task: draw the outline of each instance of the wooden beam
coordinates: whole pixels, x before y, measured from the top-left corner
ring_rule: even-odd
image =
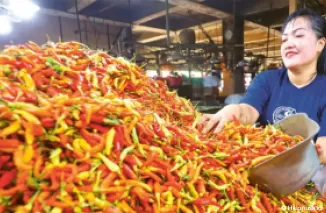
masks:
[[[78,12],[86,8],[92,4],[96,1],[98,0],[78,0]],[[68,10],[69,13],[76,13],[76,9],[74,5],[73,7],[72,7],[69,9]]]
[[[169,0],[169,4],[171,4],[179,7],[182,8],[194,11],[200,13],[208,15],[221,19],[223,19],[231,16],[231,14],[225,12],[214,8],[209,7],[199,3],[194,2],[187,0]]]
[[[151,37],[146,38],[138,40],[137,42],[142,43],[148,43],[164,39],[168,36],[165,34],[163,35],[162,35]],[[171,37],[175,35],[171,35],[171,33],[170,32],[170,35]]]
[[[97,18],[95,17],[88,17],[83,15],[79,15],[80,20],[90,20],[93,22],[103,24],[109,24],[123,27],[127,27],[131,25],[128,23],[121,22],[110,20]],[[51,9],[41,8],[39,12],[42,14],[53,16],[58,16],[70,19],[76,19],[76,15],[71,13],[68,13],[63,11],[55,10]]]
[[[227,13],[223,11],[203,5],[199,3],[194,2],[187,0],[169,0],[169,3],[176,6],[194,11],[200,13],[207,15],[209,15],[217,18],[222,19],[232,16],[232,14]],[[268,27],[249,21],[245,21],[246,26],[249,26],[255,28],[259,28],[263,29],[267,32],[268,31]],[[274,30],[273,28],[273,31],[277,31],[275,33],[277,36],[281,36],[281,32]],[[159,0],[162,1],[166,1],[164,0]]]
[[[297,9],[297,0],[289,0],[289,14],[290,14],[296,11]]]
[[[139,20],[134,21],[135,24],[142,24],[150,21],[161,17],[166,15],[166,11],[165,9],[163,10],[158,12],[144,17],[139,19]],[[169,13],[177,13],[184,10],[184,8],[180,7],[177,5],[175,7],[171,8],[169,8]],[[204,0],[194,0],[197,2],[202,2],[206,0]]]
[[[94,17],[88,17],[83,15],[79,15],[80,20],[92,21],[93,22],[101,24],[106,24],[123,27],[129,27],[130,25],[129,23],[121,22],[105,19],[98,18]],[[56,10],[51,9],[41,8],[39,12],[42,14],[47,15],[54,16],[58,16],[70,19],[76,19],[76,15],[74,14]],[[158,33],[162,33],[167,32],[163,29],[150,27],[146,26],[138,25],[133,25],[133,30],[139,31],[140,30],[153,32]]]
[[[156,33],[162,34],[166,33],[166,30],[165,29],[150,27],[142,25],[133,25],[133,32],[144,31]],[[172,32],[173,34],[173,31]]]
[[[160,35],[152,37],[144,38],[138,40],[138,42],[143,43],[147,43],[160,40],[163,39],[165,39],[167,35],[165,33],[164,35]],[[202,26],[205,30],[216,29],[219,24],[221,28],[222,21],[218,20],[217,21],[209,22],[202,25]],[[195,31],[195,33],[201,32],[201,30],[198,25],[191,27],[188,28],[190,29],[194,29]],[[174,32],[170,32],[170,36],[172,37],[177,35],[183,30],[181,30]]]
[[[259,28],[265,30],[263,31],[268,32],[268,27],[267,27],[263,25],[259,24],[249,21],[245,21],[245,25],[249,27],[255,28]],[[281,37],[282,35],[283,34],[279,31],[274,29],[269,28],[271,29],[269,30],[272,35],[274,35],[274,32],[276,36]]]
[[[268,38],[263,38],[261,39],[246,41],[243,43],[247,45],[260,43],[267,42],[268,40]],[[281,41],[281,39],[280,38],[276,38],[274,41],[274,38],[270,38],[269,41],[270,42],[274,42],[275,40],[275,43],[280,43]]]
[[[134,21],[134,24],[142,24],[150,21],[161,17],[166,15],[166,11],[164,10],[161,11],[142,18],[138,20]],[[180,8],[181,7],[172,7],[174,8],[169,8],[169,13],[176,13],[184,9]]]
[[[253,30],[248,30],[244,32],[245,37],[245,41],[248,36],[256,35],[260,35],[257,37],[263,37],[261,36],[266,34],[265,33],[262,29],[251,29]],[[221,34],[220,32],[219,34],[215,35],[216,36],[212,35],[211,34],[212,39],[216,41],[216,40],[218,41],[222,41],[223,39],[222,35]],[[203,38],[205,39],[196,40],[197,43],[201,43],[209,40],[207,38]]]
[[[251,48],[245,48],[245,51],[263,51],[267,49],[267,44],[264,46],[257,47]],[[269,44],[269,50],[272,50],[272,48],[280,48],[281,46],[281,44]]]
[[[169,0],[169,3],[176,6],[194,11],[200,13],[212,16],[221,19],[223,19],[232,15],[214,8],[208,7],[204,5],[192,1],[186,0]],[[268,28],[265,26],[255,23],[246,20],[245,24],[247,27],[256,28],[262,29],[264,32],[268,32]],[[145,43],[151,42],[159,40],[166,38],[166,35],[162,35],[154,37],[153,37],[146,39],[139,40],[138,42]],[[278,31],[274,29],[270,29],[270,33],[274,34],[274,32],[276,36],[281,36],[281,32]],[[202,27],[206,30],[207,30],[204,26]],[[193,26],[197,28],[199,27],[197,26]],[[161,1],[166,1],[164,0],[158,0]],[[177,31],[177,35],[179,31]]]

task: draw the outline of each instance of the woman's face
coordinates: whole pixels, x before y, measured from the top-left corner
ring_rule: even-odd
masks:
[[[293,21],[289,22],[286,27],[283,33],[282,38],[281,53],[283,61],[285,65],[288,69],[295,69],[301,66],[308,65],[317,61],[319,54],[323,48],[323,43],[318,40],[316,35],[314,31],[312,30],[310,22],[306,18],[299,17]]]

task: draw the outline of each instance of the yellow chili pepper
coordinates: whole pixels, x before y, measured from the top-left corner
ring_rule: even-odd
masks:
[[[79,139],[77,139],[81,148],[86,151],[90,151],[92,148],[87,142],[85,139],[81,138]]]
[[[126,180],[119,180],[114,182],[115,185],[121,185],[125,184],[129,186],[138,186],[144,188],[146,191],[151,192],[152,192],[152,188],[147,184],[137,180],[133,180],[130,179]]]
[[[25,163],[29,163],[32,159],[34,155],[34,149],[32,145],[28,144],[25,146],[25,148],[23,158],[23,160]]]
[[[107,133],[105,137],[105,148],[104,152],[106,155],[110,155],[113,147],[113,142],[116,132],[114,128],[111,128]]]
[[[118,208],[120,209],[124,212],[132,213],[136,213],[136,211],[135,211],[124,201],[118,203]]]
[[[133,84],[134,85],[138,85],[140,81],[141,80],[137,80],[135,74],[132,72],[130,72],[131,77],[131,81]]]
[[[110,170],[114,172],[120,173],[120,169],[119,166],[110,160],[102,154],[100,152],[99,154],[98,152],[97,157],[99,157],[108,168]]]
[[[123,91],[123,90],[125,86],[126,79],[121,79],[123,80],[119,83],[118,88],[119,91]]]
[[[252,159],[251,166],[254,166],[262,162],[263,161],[264,161],[275,156],[276,155],[268,155],[264,156],[258,157],[253,160]]]
[[[221,186],[216,184],[210,180],[208,182],[209,185],[218,190],[226,190],[230,185],[231,184],[227,184],[221,185]]]
[[[34,81],[30,75],[31,74],[28,74],[26,69],[22,69],[19,74],[19,77],[22,78],[25,84],[27,89],[30,90],[35,90],[35,85]]]
[[[93,72],[92,81],[92,86],[95,88],[99,88],[98,79],[95,72]]]
[[[41,124],[38,118],[32,114],[28,112],[21,110],[17,109],[13,111],[15,113],[22,116],[24,119],[32,123],[37,124]]]
[[[83,179],[88,179],[90,176],[90,172],[89,171],[85,171],[80,173],[76,176],[78,179],[85,180]]]
[[[5,128],[0,131],[0,137],[5,137],[12,134],[18,132],[16,131],[20,130],[21,126],[21,121],[19,120],[15,120],[17,121],[13,121],[9,126]]]
[[[114,80],[114,84],[115,88],[118,88],[118,82],[119,78],[115,78]]]
[[[63,210],[57,207],[55,207],[49,212],[52,213],[62,213],[63,211]]]
[[[166,204],[167,206],[171,206],[173,205],[174,197],[171,191],[167,191],[163,193],[162,194],[162,198],[165,199],[166,199]]]
[[[80,111],[76,109],[75,109],[73,110],[72,111],[72,117],[76,120],[80,120]]]
[[[187,188],[188,186],[189,191],[195,200],[196,199],[199,197],[198,192],[197,192],[193,183],[187,183]]]
[[[194,175],[190,182],[191,184],[192,182],[192,184],[196,182],[200,174],[201,170],[204,165],[204,164],[202,161],[199,166],[198,164],[198,167],[197,167]]]
[[[30,145],[34,143],[35,138],[33,134],[33,130],[31,125],[27,124],[25,128],[24,134],[25,136],[25,142]]]
[[[193,211],[187,207],[181,204],[180,205],[180,210],[185,213],[193,213]]]
[[[217,176],[225,183],[227,182],[227,180],[224,174],[224,171],[220,171],[214,170],[215,171],[210,171],[208,172],[212,175],[216,175]]]

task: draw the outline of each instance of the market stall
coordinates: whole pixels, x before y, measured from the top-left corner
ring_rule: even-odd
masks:
[[[204,134],[200,119],[215,114],[228,105],[238,104],[258,73],[270,68],[280,68],[282,62],[279,49],[282,44],[280,25],[288,15],[288,8],[295,9],[299,2],[278,0],[272,2],[243,0],[233,1],[187,0],[163,0],[153,1],[131,0],[0,0],[0,45],[5,47],[0,51],[0,213],[232,213],[263,213],[326,212],[326,196],[321,193],[326,186],[323,174],[326,168],[318,164],[318,146],[310,142],[316,135],[304,121],[292,124],[309,131],[309,138],[305,131],[288,132],[279,123],[262,126],[250,125],[234,115],[222,125],[219,133],[209,131]],[[282,196],[277,195],[265,184],[255,184],[250,177],[261,164],[272,159],[303,144],[309,144],[309,153],[315,157],[308,162],[316,162],[310,169],[321,168],[316,176],[312,177],[317,171],[299,180],[301,186]],[[296,110],[285,111],[281,106],[277,119],[282,120]],[[282,166],[294,169],[293,159]],[[323,3],[313,10],[323,11]],[[308,157],[303,154],[296,156],[303,160]],[[320,128],[315,122],[314,131]]]
[[[217,135],[209,134],[203,135],[195,128],[200,116],[190,102],[169,91],[164,83],[148,78],[139,67],[122,58],[114,58],[102,51],[89,50],[85,45],[76,42],[50,43],[41,47],[31,42],[21,46],[13,46],[5,49],[0,58],[1,71],[0,110],[1,125],[0,156],[1,160],[0,169],[0,212],[192,212],[278,212],[285,206],[310,206],[316,209],[324,208],[326,201],[318,193],[312,184],[286,197],[280,198],[249,183],[248,176],[252,167],[299,143],[303,138],[298,135],[291,136],[272,126],[261,128],[241,125],[237,120],[227,124],[222,132]]]

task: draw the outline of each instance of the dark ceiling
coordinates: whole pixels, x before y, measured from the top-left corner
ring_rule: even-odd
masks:
[[[131,21],[133,22],[150,15],[165,10],[165,0],[130,0],[130,6],[128,0],[98,0],[80,11],[82,15],[95,17],[128,23]],[[197,13],[191,10],[184,9],[177,12],[172,12],[170,15],[170,26],[171,30],[176,30],[212,21],[216,20],[217,18],[207,15]],[[257,1],[263,1],[261,0],[196,0],[197,2],[206,6],[220,10],[232,14],[234,10],[237,14],[246,15],[242,13],[249,13]],[[33,0],[42,7],[64,11],[67,11],[75,5],[75,0]],[[165,17],[163,16],[142,24],[143,25],[165,29]],[[261,10],[270,9],[261,7]],[[170,5],[171,9],[175,5]],[[277,0],[281,2],[286,0]],[[76,1],[80,3],[80,0]],[[257,20],[257,17],[253,18]],[[266,20],[263,17],[262,20]]]
[[[191,0],[194,2],[232,14],[242,15],[248,20],[265,25],[265,26],[282,23],[288,14],[288,0]],[[95,17],[128,23],[136,21],[142,18],[165,10],[165,0],[98,0],[80,11],[82,15]],[[185,9],[170,13],[170,30],[177,30],[196,25],[216,20],[217,18],[208,15],[195,12],[192,10]],[[33,0],[42,7],[64,11],[67,11],[75,6],[75,0]],[[303,3],[313,8],[321,13],[326,12],[326,0],[302,0],[299,6]],[[165,16],[160,17],[141,24],[143,25],[164,29],[165,27]],[[176,6],[170,5],[170,9]],[[76,1],[80,3],[81,0]]]

